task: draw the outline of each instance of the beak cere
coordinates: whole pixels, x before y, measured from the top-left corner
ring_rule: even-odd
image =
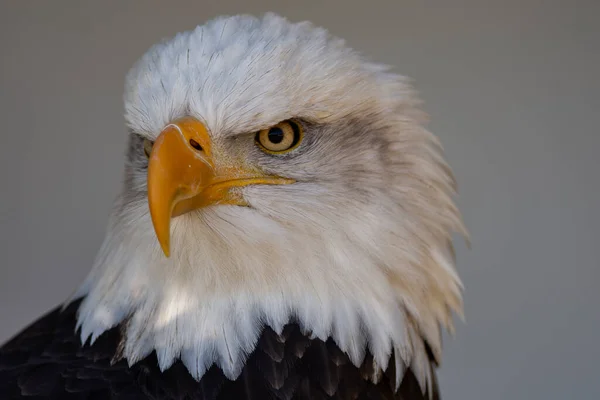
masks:
[[[231,188],[259,184],[292,184],[294,180],[273,176],[264,175],[258,170],[244,168],[242,161],[233,165],[228,156],[229,165],[220,162],[214,158],[211,139],[205,126],[194,118],[186,117],[166,126],[154,143],[149,159],[148,172],[148,199],[150,212],[157,238],[166,257],[170,256],[170,218],[201,208],[214,205],[229,205],[248,206],[239,193],[232,192]]]

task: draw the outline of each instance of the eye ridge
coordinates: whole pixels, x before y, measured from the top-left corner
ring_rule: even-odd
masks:
[[[284,154],[290,152],[298,147],[303,138],[303,133],[301,125],[297,121],[291,120],[285,120],[273,126],[257,132],[255,139],[256,143],[263,152],[275,155]]]

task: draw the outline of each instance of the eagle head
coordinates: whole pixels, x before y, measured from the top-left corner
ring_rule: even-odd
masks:
[[[440,360],[442,327],[452,330],[452,312],[462,313],[461,284],[455,271],[451,233],[466,233],[452,198],[456,185],[436,137],[426,130],[419,100],[405,79],[381,65],[371,63],[324,30],[309,23],[293,23],[270,13],[263,17],[239,16],[218,18],[152,47],[133,67],[127,76],[124,100],[129,140],[123,189],[114,206],[106,236],[91,272],[75,295],[84,298],[77,317],[82,340],[94,340],[105,331],[120,324],[123,333],[122,356],[132,364],[156,350],[160,367],[166,369],[179,358],[197,380],[215,363],[231,380],[236,378],[266,325],[278,333],[293,320],[310,338],[331,339],[359,366],[369,350],[377,367],[414,368],[422,384],[427,382],[427,353]]]

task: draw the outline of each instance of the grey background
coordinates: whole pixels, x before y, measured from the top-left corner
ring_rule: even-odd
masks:
[[[0,341],[4,341],[41,313],[61,302],[83,279],[102,240],[112,200],[120,187],[126,134],[122,116],[123,78],[129,67],[153,42],[221,14],[279,12],[294,20],[308,19],[327,28],[373,59],[396,66],[399,72],[414,78],[432,118],[430,129],[441,137],[460,184],[459,203],[473,237],[472,251],[458,243],[459,268],[466,285],[466,324],[459,323],[456,338],[445,340],[445,360],[439,377],[445,399],[541,399],[600,398],[599,368],[600,298],[599,281],[600,173],[598,116],[600,112],[600,7],[596,1],[337,1],[218,1],[9,1],[2,2],[0,14],[1,79],[0,84],[0,222]]]

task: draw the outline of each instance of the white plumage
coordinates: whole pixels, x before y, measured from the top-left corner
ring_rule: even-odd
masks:
[[[452,199],[455,184],[436,139],[423,126],[423,114],[418,110],[419,102],[406,81],[383,66],[370,63],[323,30],[306,23],[295,24],[270,13],[261,19],[247,16],[220,18],[151,48],[128,74],[125,97],[126,121],[133,132],[152,140],[174,119],[188,115],[205,123],[220,154],[242,156],[249,165],[298,180],[294,185],[276,186],[256,185],[239,189],[251,207],[215,206],[175,217],[171,225],[172,256],[165,259],[154,233],[145,195],[146,175],[135,162],[128,163],[128,183],[115,206],[105,241],[93,269],[74,297],[86,295],[78,314],[82,340],[94,339],[111,327],[126,321],[124,357],[132,364],[156,349],[162,370],[180,358],[197,380],[215,362],[231,380],[238,376],[265,323],[277,332],[292,318],[297,318],[304,331],[324,340],[331,336],[357,367],[369,347],[379,367],[385,368],[393,348],[398,366],[412,366],[423,386],[427,383],[427,356],[421,337],[425,337],[437,359],[442,351],[440,326],[452,329],[452,311],[462,313],[461,284],[454,268],[450,233],[466,233]],[[255,152],[248,135],[292,116],[307,122],[306,149],[293,158],[267,158]]]

